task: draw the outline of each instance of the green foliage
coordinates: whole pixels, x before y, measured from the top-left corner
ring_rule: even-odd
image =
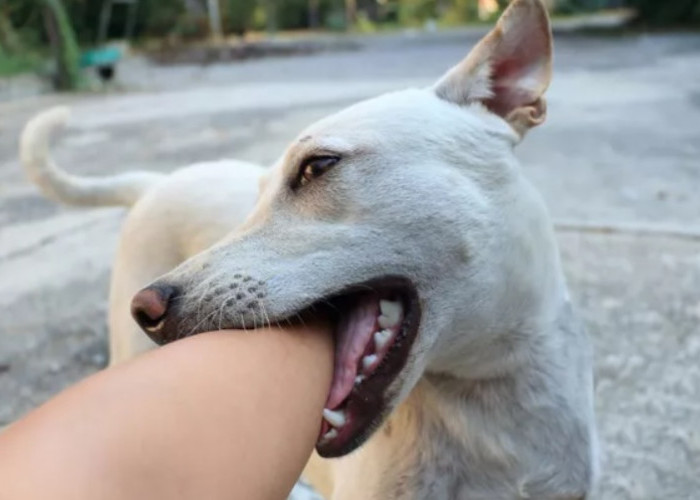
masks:
[[[16,31],[6,15],[4,15],[0,11],[0,56],[4,52],[15,54],[22,50],[22,45]]]
[[[449,26],[459,25],[468,22],[473,22],[478,20],[478,0],[454,0],[449,3],[447,8],[440,18],[441,24]]]
[[[570,15],[580,13],[592,12],[606,8],[620,6],[620,1],[615,6],[615,0],[558,0],[555,4],[555,13],[565,15]]]
[[[242,36],[247,31],[253,28],[255,19],[257,0],[225,0],[226,8],[224,12],[225,26],[226,31]]]
[[[638,16],[637,20],[638,24],[645,26],[660,27],[665,26],[700,25],[700,0],[557,0],[555,12],[561,14],[572,14],[595,11],[600,9],[626,6],[637,10]]]
[[[700,0],[628,0],[629,6],[636,8],[638,12],[638,23],[649,26],[670,26],[691,25],[700,26]]]
[[[152,37],[162,37],[172,34],[188,32],[188,23],[191,27],[195,22],[184,18],[187,17],[183,0],[141,0],[139,3],[136,30],[137,35]]]
[[[355,27],[356,31],[363,33],[372,33],[376,32],[378,28],[376,23],[372,21],[366,13],[363,11],[358,13],[356,22]]]
[[[13,54],[6,54],[0,47],[0,76],[11,76],[23,73],[32,72],[37,70],[41,67],[42,59],[38,54],[33,53]]]
[[[307,0],[287,0],[283,2],[277,2],[276,12],[277,14],[277,24],[280,29],[299,29],[307,26],[307,11],[306,13]]]
[[[414,26],[423,24],[427,19],[435,19],[437,16],[437,0],[404,0],[399,3],[398,16],[399,23],[406,26]]]
[[[251,22],[252,24],[252,28],[255,30],[261,31],[265,29],[266,25],[266,16],[264,7],[260,5],[256,5],[255,9],[254,9]]]
[[[335,9],[327,14],[324,19],[324,26],[328,29],[332,31],[344,31],[346,28],[346,23],[345,14],[342,9]]]

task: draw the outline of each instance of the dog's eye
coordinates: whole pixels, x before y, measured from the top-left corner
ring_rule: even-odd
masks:
[[[322,175],[333,167],[340,159],[338,156],[325,155],[323,156],[317,156],[308,158],[302,163],[300,175],[298,183],[301,185],[307,184],[314,179]]]

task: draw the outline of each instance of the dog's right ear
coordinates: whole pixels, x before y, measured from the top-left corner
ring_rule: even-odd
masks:
[[[522,136],[530,128],[543,122],[546,116],[546,106],[543,95],[551,79],[552,53],[552,40],[548,12],[540,0],[513,0],[501,17],[493,30],[480,41],[467,57],[438,81],[433,89],[440,98],[461,105],[480,103],[494,113],[502,117]]]

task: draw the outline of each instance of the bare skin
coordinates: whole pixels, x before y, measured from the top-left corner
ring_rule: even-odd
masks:
[[[280,329],[261,329],[254,332],[226,331],[195,336],[150,352],[126,364],[98,373],[55,397],[0,434],[0,481],[3,498],[70,500],[94,499],[113,500],[162,498],[175,499],[228,499],[235,498],[275,500],[285,499],[300,474],[318,437],[321,415],[331,381],[333,361],[333,343],[327,327],[318,325]]]

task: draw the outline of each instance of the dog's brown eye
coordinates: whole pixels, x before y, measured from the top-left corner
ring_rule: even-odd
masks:
[[[328,156],[318,156],[309,158],[303,162],[299,179],[299,185],[304,185],[308,183],[312,180],[322,175],[335,165],[339,161],[340,157],[327,155]]]

